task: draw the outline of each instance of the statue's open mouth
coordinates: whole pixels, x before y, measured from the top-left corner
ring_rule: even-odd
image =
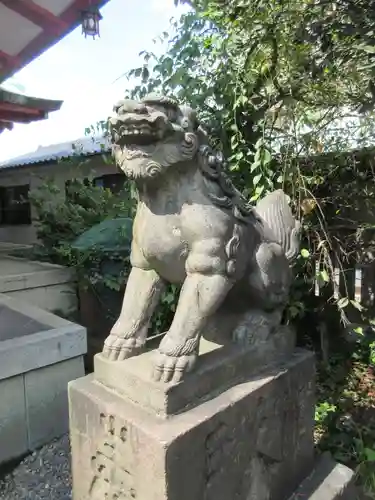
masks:
[[[125,145],[136,144],[142,145],[154,143],[158,141],[163,134],[161,130],[145,122],[145,123],[130,124],[121,126],[118,131],[119,135],[119,138],[117,142],[121,145]]]
[[[130,119],[126,120],[122,120],[121,124],[118,123],[111,129],[113,141],[121,147],[127,147],[131,145],[136,145],[143,146],[156,143],[162,140],[166,136],[167,128],[165,123],[161,120],[150,121],[146,120],[133,120]]]

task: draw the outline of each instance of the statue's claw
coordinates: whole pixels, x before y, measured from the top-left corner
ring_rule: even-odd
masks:
[[[153,376],[155,381],[170,382],[176,383],[181,381],[181,380],[185,374],[192,370],[197,358],[195,353],[189,355],[173,356],[164,353],[159,350],[155,361]]]
[[[157,381],[178,383],[182,379],[185,374],[192,370],[198,356],[198,352],[199,338],[189,338],[191,339],[175,338],[169,331],[161,341],[157,353],[154,366],[153,378]]]
[[[121,361],[131,357],[139,354],[142,350],[144,345],[144,341],[138,338],[133,336],[127,338],[121,337],[113,333],[111,333],[105,341],[103,351],[103,355],[111,361]]]

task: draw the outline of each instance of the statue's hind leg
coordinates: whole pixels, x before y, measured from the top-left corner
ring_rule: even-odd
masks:
[[[160,344],[155,362],[154,378],[165,382],[172,381],[179,381],[185,373],[191,370],[197,358],[200,338],[208,318],[215,312],[231,288],[233,283],[226,277],[222,275],[207,275],[195,273],[188,275],[183,285],[175,315],[169,331],[165,336]]]
[[[233,341],[238,344],[245,346],[253,345],[262,342],[266,342],[276,327],[280,325],[282,316],[282,309],[276,309],[272,311],[266,311],[259,309],[251,309],[244,313],[233,332]]]

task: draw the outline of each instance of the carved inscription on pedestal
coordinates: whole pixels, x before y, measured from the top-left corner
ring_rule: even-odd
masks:
[[[126,425],[119,424],[114,416],[100,413],[100,424],[104,437],[95,454],[91,458],[91,465],[93,473],[92,479],[89,490],[89,498],[93,500],[129,500],[137,498],[133,477],[130,465],[131,449],[128,440],[128,429]],[[124,461],[129,464],[125,468]]]
[[[206,453],[206,487],[205,496],[206,500],[209,500],[216,497],[215,491],[218,486],[218,481],[221,482],[222,478],[222,473],[224,472],[232,454],[235,446],[235,442],[232,435],[231,429],[224,423],[219,423],[213,431],[207,435],[205,443]]]

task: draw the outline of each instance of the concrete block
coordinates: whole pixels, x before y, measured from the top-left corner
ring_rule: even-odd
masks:
[[[17,457],[68,431],[68,414],[67,385],[69,381],[84,375],[83,355],[87,350],[86,332],[85,328],[65,320],[31,305],[0,294],[0,463]]]
[[[218,393],[207,394],[194,406],[180,413],[163,418],[151,408],[136,404],[130,398],[103,385],[91,375],[69,383],[70,424],[73,470],[73,500],[132,499],[149,500],[286,500],[312,468],[313,463],[314,389],[314,356],[304,351],[299,351],[277,369],[273,366]],[[247,361],[251,363],[252,359],[250,354]],[[223,353],[222,362],[227,362]],[[141,362],[142,355],[137,358]]]
[[[22,455],[28,451],[28,443],[24,389],[24,383],[23,376],[20,375],[9,379],[0,381],[0,464]]]
[[[32,245],[24,244],[20,244],[2,241],[0,241],[0,254],[7,255],[8,255],[15,251],[31,251],[32,249]]]
[[[347,467],[334,461],[328,453],[321,456],[311,473],[309,474],[289,500],[355,500],[358,498],[355,486],[355,473]]]
[[[56,363],[85,354],[87,350],[87,342],[86,329],[82,327],[29,304],[21,302],[5,295],[0,294],[1,333],[0,342],[0,380]]]
[[[17,300],[25,301],[49,311],[61,311],[66,315],[68,315],[77,309],[77,296],[76,277],[71,269],[48,263],[38,262],[6,255],[0,253],[0,293],[5,293],[13,298]]]
[[[69,431],[69,419],[67,390],[68,382],[84,375],[83,356],[74,358],[29,372],[25,374],[25,398],[27,419],[28,435],[28,445],[29,449],[34,449]]]

